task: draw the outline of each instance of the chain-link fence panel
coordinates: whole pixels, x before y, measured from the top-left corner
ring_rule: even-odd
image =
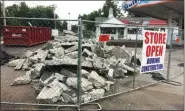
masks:
[[[62,20],[52,19],[30,18],[18,18],[7,18],[7,26],[3,27],[1,32],[3,36],[1,43],[1,102],[8,103],[21,103],[38,104],[42,104],[73,105],[77,105],[78,83],[79,83],[77,75],[79,75],[78,66],[78,32],[79,20]],[[80,90],[87,91],[93,88],[93,84],[86,79],[82,79],[82,89]],[[92,64],[87,61],[82,62],[82,67],[87,68],[92,67]],[[87,71],[83,70],[83,74],[86,75]]]
[[[93,67],[93,68],[88,70],[90,73],[88,80],[94,85],[94,89],[86,94],[90,97],[83,101],[86,103],[89,102],[112,96],[119,93],[126,92],[132,89],[133,89],[134,75],[134,62],[133,58],[134,54],[132,51],[132,48],[128,48],[125,44],[129,44],[128,40],[124,40],[125,34],[126,29],[125,31],[126,26],[123,24],[104,23],[100,23],[93,21],[83,20],[83,40],[87,45],[91,46],[92,49],[88,48],[84,48],[82,51],[82,57],[86,60],[92,61]],[[90,36],[85,35],[89,32],[93,33],[92,34],[92,36],[88,35]],[[135,46],[135,42],[133,42],[132,45]],[[82,97],[87,95],[85,94],[86,95],[82,95]],[[108,33],[108,38],[106,37],[107,35]],[[83,44],[82,47],[83,49]]]
[[[113,96],[149,85],[157,82],[153,73],[149,73],[139,74],[140,70],[143,44],[143,30],[163,31],[167,32],[171,29],[171,35],[168,35],[168,38],[172,36],[172,47],[170,50],[170,41],[167,39],[167,47],[165,57],[164,70],[157,72],[166,79],[175,75],[183,71],[183,46],[183,30],[174,28],[153,27],[130,24],[126,25],[122,23],[115,24],[111,23],[101,23],[94,21],[82,20],[67,20],[32,18],[23,18],[11,17],[7,19],[7,27],[3,27],[1,33],[3,37],[1,44],[1,98],[2,102],[47,104],[68,105],[79,105],[104,98]]]
[[[178,74],[179,74],[183,73],[184,69],[183,65],[184,67],[184,42],[183,37],[184,39],[184,33],[183,35],[184,30],[183,29],[173,28],[172,41],[171,52],[171,56],[169,60],[168,59],[168,63],[170,60],[170,65],[169,63],[170,68],[168,69],[169,71],[169,78],[171,78]],[[169,50],[170,52],[170,48],[169,46]]]

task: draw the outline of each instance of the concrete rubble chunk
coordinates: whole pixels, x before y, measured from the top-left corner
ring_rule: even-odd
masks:
[[[76,42],[78,39],[78,37],[73,35],[66,34],[65,36],[65,40],[68,42]]]
[[[125,77],[125,70],[121,68],[116,68],[114,71],[113,76],[114,74],[114,78],[118,78],[123,77],[121,78]]]
[[[45,51],[42,50],[38,52],[36,56],[38,56],[36,57],[42,61],[44,61],[46,58],[48,54],[48,51],[47,50]]]
[[[24,76],[17,77],[13,82],[11,85],[11,86],[24,85],[29,84],[31,82],[30,73],[32,72],[29,71],[28,70]]]
[[[92,97],[88,94],[83,94],[81,97],[81,102],[84,103],[90,102],[91,98]],[[72,97],[73,103],[77,103],[77,97],[73,97],[73,99]]]
[[[91,98],[92,97],[88,94],[85,94],[81,96],[83,102],[85,103],[90,102]]]
[[[86,78],[87,79],[90,73],[84,69],[82,69],[81,72],[82,77]]]
[[[110,61],[107,59],[103,59],[103,68],[104,66],[107,70],[108,69],[110,65]]]
[[[86,44],[82,44],[82,50],[86,49],[91,52],[93,51],[93,46],[94,48],[93,44],[92,44],[84,43]]]
[[[36,99],[41,102],[54,103],[56,103],[60,98],[60,96],[63,92],[62,88],[58,86],[48,87],[45,86],[39,94]]]
[[[81,66],[84,67],[93,68],[93,66],[92,62],[88,61],[82,61]]]
[[[93,57],[93,65],[95,69],[100,69],[104,68],[103,65],[104,67],[103,60],[103,59],[99,57]]]
[[[70,95],[66,93],[62,93],[62,98],[63,98],[62,102],[67,103],[73,103],[73,99],[71,95],[70,97]]]
[[[44,63],[46,66],[52,66],[67,65],[72,65],[76,66],[77,64],[77,59],[73,59],[66,57],[68,58],[60,59],[55,58],[54,60],[45,60]],[[82,67],[86,67],[93,68],[93,66],[91,62],[89,61],[83,61],[82,63]]]
[[[126,59],[118,59],[117,63],[116,63],[118,67],[122,67],[122,65],[126,63]]]
[[[105,53],[109,53],[109,51],[110,51],[115,47],[113,46],[107,46],[107,45],[103,48],[105,49]]]
[[[31,62],[36,63],[38,62],[38,60],[37,56],[31,56],[29,59]]]
[[[67,86],[64,84],[60,82],[56,79],[54,79],[53,82],[49,83],[48,86],[52,87],[57,86],[61,88],[64,92],[67,91],[71,91],[71,89]]]
[[[134,72],[134,68],[131,67],[127,65],[123,64],[119,64],[119,67],[125,69],[129,71]]]
[[[76,74],[64,68],[63,67],[60,73],[65,76],[68,77],[76,77]]]
[[[93,59],[92,59],[88,57],[87,58],[86,56],[85,61],[88,61],[93,62]]]
[[[112,84],[113,86],[114,82],[110,81],[107,81],[106,80],[104,89],[107,91],[109,91]]]
[[[114,76],[114,69],[109,69],[107,77],[108,79],[113,80]]]
[[[49,88],[49,84],[53,82],[56,78],[52,75],[47,78],[42,76],[42,78],[40,78],[40,82],[45,86],[48,86]]]
[[[97,74],[95,71],[92,71],[88,77],[88,80],[93,83],[93,84],[96,88],[100,88],[104,86],[105,84],[105,79]]]
[[[32,60],[33,63],[37,63],[39,61],[44,61],[46,58],[48,54],[48,50],[44,50],[46,51],[39,49],[36,51],[35,50],[36,55],[32,56],[29,58],[31,62]]]
[[[16,70],[20,70],[22,67],[25,61],[25,59],[21,59],[18,63],[14,69]]]
[[[116,46],[115,45],[113,49],[109,51],[109,53],[111,56],[115,56],[118,60],[118,58],[122,58],[127,60],[129,62],[131,58],[131,54],[130,54],[125,47],[124,49],[122,45],[122,47]]]
[[[40,79],[34,79],[36,80],[32,80],[31,84],[32,88],[36,91],[36,94],[39,94],[44,86],[39,80]]]
[[[117,68],[116,64],[110,64],[109,67],[110,68],[114,69]]]
[[[56,57],[61,58],[63,55],[64,57],[64,48],[60,47],[61,48],[57,48],[51,49],[49,51],[50,53],[55,54]]]
[[[78,87],[77,86],[77,78],[75,77],[68,77],[66,81],[66,83],[68,86],[72,86],[74,88]]]
[[[82,80],[81,85],[82,91],[86,92],[87,91],[92,89],[93,87],[92,83],[87,80],[88,79],[82,78],[81,77],[81,82]],[[77,78],[75,77],[69,77],[68,79],[67,77],[66,83],[67,85],[73,87],[73,88],[77,88]]]
[[[33,55],[33,52],[29,50],[25,53],[25,57],[27,57],[27,58]]]
[[[73,46],[79,44],[76,42],[65,42],[61,43],[61,46]]]
[[[56,42],[52,42],[53,48],[60,48],[61,47],[61,43],[57,41]]]
[[[107,77],[107,76],[109,69],[109,68],[105,69],[102,69],[98,70],[98,74],[103,77]]]
[[[63,75],[58,73],[54,73],[54,77],[58,80],[62,82],[64,82],[66,80],[66,76]]]
[[[76,51],[72,52],[65,55],[71,58],[74,59],[76,59],[78,56],[78,51]]]
[[[44,64],[47,66],[47,65],[50,66],[64,65],[77,65],[77,59],[65,58],[66,59],[61,59],[49,60],[45,60]]]
[[[26,59],[22,67],[23,70],[28,70],[32,63],[28,60],[30,59]]]
[[[48,41],[46,45],[45,45],[43,49],[47,50],[52,49],[54,48],[52,42],[50,40],[49,43]]]
[[[36,78],[40,77],[40,76],[42,72],[42,70],[45,65],[42,63],[36,63],[38,64],[34,64],[34,69],[31,74],[32,75],[30,75],[32,79],[36,79]]]
[[[51,60],[52,58],[52,54],[49,54],[48,52],[47,58],[46,56],[47,60]]]
[[[103,97],[105,92],[105,90],[103,89],[94,89],[90,92],[89,93],[90,97],[91,95],[91,100],[99,99]]]
[[[75,35],[77,34],[73,32],[68,30],[63,30],[64,35],[65,34]]]
[[[116,64],[117,60],[115,57],[116,56],[113,56],[109,58],[109,62],[113,64]]]
[[[8,63],[9,68],[10,67],[14,67],[22,60],[24,59],[16,59],[11,61]]]
[[[89,50],[85,48],[82,53],[82,56],[87,57],[92,57],[92,54]]]
[[[78,49],[78,45],[74,45],[76,46],[73,46],[65,50],[65,52],[66,54],[77,50]]]
[[[99,57],[105,58],[103,57],[105,57],[105,53],[103,49],[102,49],[100,45],[96,45],[94,48],[94,53]]]

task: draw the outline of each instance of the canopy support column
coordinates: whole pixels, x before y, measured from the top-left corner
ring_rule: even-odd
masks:
[[[167,36],[168,36],[167,39],[167,44],[169,47],[171,39],[172,25],[172,10],[169,11],[168,23],[168,27],[167,31],[168,29]]]
[[[178,28],[179,29],[178,32],[178,36],[180,40],[179,46],[180,45],[182,45],[182,41],[183,43],[182,38],[183,34],[182,36],[183,32],[182,27],[183,23],[182,25],[183,17],[183,15],[180,15],[179,19],[179,23]]]

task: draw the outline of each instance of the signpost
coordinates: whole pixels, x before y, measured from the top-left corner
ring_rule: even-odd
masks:
[[[142,57],[140,73],[143,73],[156,71],[163,70],[164,66],[164,62],[166,47],[166,42],[167,36],[166,32],[152,31],[148,31],[144,30],[143,33],[144,38],[143,41],[143,46]]]

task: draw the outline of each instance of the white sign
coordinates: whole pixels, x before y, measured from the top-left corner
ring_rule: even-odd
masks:
[[[58,36],[58,30],[56,29],[52,29],[52,36]]]
[[[142,58],[140,72],[141,73],[151,72],[156,71],[163,70],[164,66],[164,62],[166,47],[166,42],[167,36],[166,32],[153,31],[145,30],[143,32],[143,43]]]
[[[160,3],[168,2],[171,0],[125,0],[124,2],[123,0],[122,7],[125,11],[126,10],[132,8],[136,8],[142,6],[148,6]]]

